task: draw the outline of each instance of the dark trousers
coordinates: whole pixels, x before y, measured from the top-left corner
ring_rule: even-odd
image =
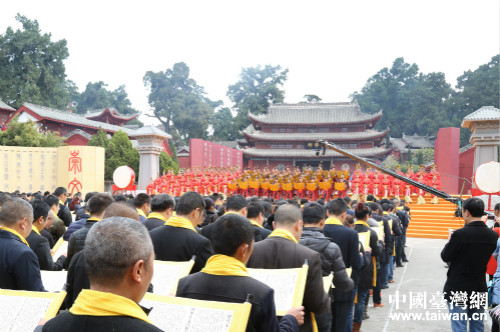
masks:
[[[396,255],[395,257],[396,265],[399,265],[398,266],[402,264],[402,258],[403,250],[401,249],[404,249],[402,243],[401,236],[396,236],[395,239]]]
[[[405,255],[406,238],[407,227],[405,228],[403,228],[403,233],[401,237],[402,246],[401,251],[401,256],[402,260],[407,260],[406,253]]]
[[[315,315],[316,325],[317,323],[318,332],[329,332],[331,331],[332,323],[332,315],[329,311],[327,313]]]
[[[381,295],[382,275],[382,269],[380,268],[381,269],[377,269],[376,284],[377,285],[373,287],[373,302],[375,305],[375,303],[379,304],[382,302]]]
[[[349,311],[352,311],[352,303],[348,302],[342,302],[334,301],[332,304],[332,332],[344,332],[347,324],[347,320]]]

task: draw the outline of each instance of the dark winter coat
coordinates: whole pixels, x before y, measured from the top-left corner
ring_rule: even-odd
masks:
[[[333,271],[334,275],[333,283],[336,289],[343,291],[348,291],[352,290],[354,286],[354,282],[347,274],[342,256],[342,253],[338,245],[334,243],[331,239],[325,236],[321,228],[311,227],[304,227],[299,243],[321,254],[321,264],[323,276],[329,276]]]

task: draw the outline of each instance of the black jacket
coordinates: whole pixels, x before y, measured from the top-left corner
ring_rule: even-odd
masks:
[[[338,245],[334,243],[331,239],[325,236],[322,229],[313,227],[304,227],[299,243],[321,254],[321,263],[323,276],[329,276],[333,271],[334,275],[333,283],[336,289],[346,292],[352,290],[354,286],[354,282],[347,274],[341,251]]]
[[[66,241],[68,241],[73,233],[82,228],[83,228],[88,218],[90,218],[90,215],[86,214],[83,217],[70,224],[70,225],[67,229],[64,235],[63,234],[63,239]]]
[[[54,246],[54,243],[53,238],[49,231],[48,230],[44,228],[40,233],[41,235],[47,239],[49,244],[51,250]]]
[[[38,234],[32,230],[30,234],[26,239],[30,247],[36,255],[38,259],[40,270],[57,271],[62,270],[65,264],[66,260],[66,256],[60,256],[54,264],[53,258],[50,252],[50,247],[48,242],[46,238]]]
[[[271,232],[272,231],[268,229],[263,227],[260,227],[253,225],[254,229],[254,236],[255,242],[258,242],[264,240]],[[214,226],[217,222],[217,221],[214,222],[202,228],[200,233],[205,237],[211,241],[212,239],[212,234]]]
[[[68,247],[67,264],[70,264],[73,256],[79,251],[83,250],[86,237],[91,227],[98,221],[92,220],[87,220],[83,228],[80,229],[72,234],[69,240]]]
[[[180,279],[176,296],[195,299],[217,301],[235,303],[243,303],[251,293],[250,301],[252,306],[246,331],[264,331],[268,332],[287,331],[299,331],[299,327],[297,321],[293,316],[285,315],[279,324],[275,311],[274,291],[268,286],[250,277],[232,276],[221,276],[208,274],[201,272]]]
[[[44,291],[39,268],[38,260],[34,252],[15,235],[10,232],[4,230],[0,230],[0,288],[14,290],[37,291]]]
[[[163,331],[151,324],[139,319],[127,316],[100,316],[74,315],[68,311],[64,311],[52,319],[46,322],[42,329],[43,332],[107,332],[111,331],[122,332],[134,331],[141,332],[159,332]]]
[[[303,266],[306,259],[309,265],[303,301],[303,305],[305,308],[305,320],[304,325],[299,329],[302,331],[312,331],[310,311],[316,314],[326,313],[330,311],[330,298],[324,289],[322,277],[321,264],[321,256],[313,250],[282,237],[268,237],[268,238],[255,244],[253,252],[247,264],[249,268],[281,269],[282,268],[298,268]]]
[[[213,251],[209,240],[203,236],[189,229],[167,225],[164,225],[152,230],[150,234],[153,244],[156,257],[157,260],[170,261],[188,261],[194,256],[196,256],[195,263],[191,272],[192,273],[200,271],[204,266],[209,257],[213,255]]]
[[[72,308],[71,307],[78,296],[82,289],[90,289],[90,282],[86,272],[84,251],[80,251],[74,255],[69,265],[68,270],[66,284],[66,290],[67,294],[65,299],[64,306],[67,309]]]
[[[485,275],[487,263],[496,247],[498,237],[496,232],[488,228],[484,222],[480,221],[474,221],[453,232],[449,242],[446,244],[441,253],[442,260],[450,264],[447,274],[447,280],[444,287],[445,298],[450,302],[451,292],[466,291],[469,299],[472,292],[487,292]]]
[[[68,207],[67,206],[60,203],[59,204],[59,211],[57,215],[64,223],[64,224],[67,228],[72,222],[72,218],[71,213]]]
[[[371,253],[371,257],[378,258],[382,252],[382,248],[383,248],[382,244],[378,241],[378,237],[376,231],[364,225],[356,224],[355,229],[358,233],[365,232],[370,232],[370,239],[369,244],[371,248],[372,252]],[[370,288],[372,287],[374,267],[373,260],[370,259],[370,263],[360,270],[360,279],[359,288]]]
[[[165,221],[155,218],[148,218],[145,220],[140,222],[149,230],[147,231],[150,231],[165,224]]]

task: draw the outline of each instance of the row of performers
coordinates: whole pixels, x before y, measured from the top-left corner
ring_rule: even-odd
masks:
[[[146,189],[148,194],[167,193],[175,196],[179,196],[188,191],[196,191],[203,195],[207,195],[214,192],[227,192],[228,183],[236,181],[241,175],[239,168],[235,167],[226,168],[220,167],[212,167],[203,169],[197,168],[189,169],[181,169],[177,175],[172,171],[164,172],[162,176],[158,176],[155,180],[151,179]]]

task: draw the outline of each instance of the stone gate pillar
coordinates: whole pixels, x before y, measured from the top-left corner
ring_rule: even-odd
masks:
[[[151,178],[155,179],[159,173],[159,156],[163,148],[162,146],[165,139],[171,139],[170,135],[155,127],[151,126],[144,126],[134,132],[134,137],[138,142],[137,148],[140,154],[140,160],[138,180],[138,190],[145,190]]]
[[[475,146],[474,167],[473,174],[481,164],[492,161],[498,161],[498,147],[500,144],[500,109],[490,106],[483,106],[483,107],[465,117],[462,123],[462,128],[469,128],[472,132],[470,142]]]

